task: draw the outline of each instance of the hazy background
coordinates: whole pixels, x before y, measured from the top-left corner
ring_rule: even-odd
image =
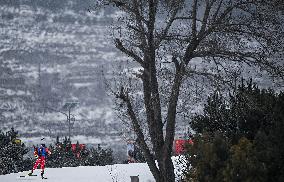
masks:
[[[40,143],[40,138],[45,137],[48,142],[54,142],[57,136],[62,137],[68,135],[68,127],[65,115],[54,110],[67,112],[61,109],[67,101],[75,101],[80,103],[71,112],[76,119],[72,127],[72,143],[78,141],[90,145],[100,144],[104,147],[111,147],[118,161],[126,159],[126,140],[134,135],[126,132],[125,128],[117,117],[113,110],[113,103],[105,88],[105,77],[112,78],[112,71],[118,71],[114,65],[120,65],[125,59],[113,46],[111,28],[118,13],[109,8],[97,11],[87,11],[94,4],[92,0],[70,0],[66,1],[58,0],[0,0],[0,129],[5,131],[13,127],[19,131],[20,137],[26,144],[31,145],[35,143]],[[202,108],[204,100],[212,90],[204,87],[200,90],[196,89],[196,93],[192,92],[194,101],[191,108],[192,112],[199,112]],[[182,137],[187,130],[187,121],[183,121],[180,117],[177,132],[177,137]],[[255,72],[255,80],[266,86],[274,86],[273,82],[266,82]],[[246,72],[251,72],[251,69],[241,68]],[[203,99],[196,99],[203,93]]]

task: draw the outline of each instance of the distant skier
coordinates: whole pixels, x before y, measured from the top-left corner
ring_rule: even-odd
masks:
[[[134,141],[130,140],[128,140],[127,143],[127,155],[128,157],[127,162],[130,163],[134,163],[136,162],[135,157],[135,148]]]
[[[42,179],[44,179],[46,178],[42,175],[44,174],[45,162],[47,155],[50,155],[51,153],[47,147],[46,148],[45,144],[40,144],[42,145],[38,148],[35,148],[34,154],[37,159],[33,167],[33,168],[29,174],[27,175],[32,176],[33,176],[33,173],[36,168],[37,170],[37,168],[40,163],[41,171],[41,175]]]

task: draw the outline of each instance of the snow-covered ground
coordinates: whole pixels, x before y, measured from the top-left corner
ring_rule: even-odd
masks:
[[[141,182],[153,182],[155,181],[149,169],[147,164],[143,163],[134,163],[132,164],[120,164],[104,166],[85,166],[77,167],[55,168],[46,168],[45,173],[48,182],[130,182],[131,180],[130,176],[138,176]],[[40,176],[40,171],[39,169],[34,172],[39,176],[34,176],[30,177],[30,176],[24,178],[19,176],[25,175],[29,172],[14,173],[5,175],[0,175],[0,181],[3,182],[28,181],[32,180],[36,182],[37,181],[41,182],[43,181]]]
[[[138,176],[140,182],[155,182],[154,178],[149,169],[148,165],[145,163],[133,163],[129,164],[119,164],[103,166],[85,166],[75,167],[53,168],[45,168],[45,176],[48,182],[130,182],[131,180],[130,176]],[[40,168],[34,172],[39,176],[35,176],[19,177],[22,176],[26,176],[28,173],[28,171],[18,173],[14,173],[5,175],[0,175],[0,182],[7,182],[30,181],[30,180],[35,181],[43,182],[40,176]],[[182,155],[177,157],[173,157],[172,159],[175,167],[176,181],[180,181],[179,178],[181,176],[181,172],[185,166],[185,159]]]

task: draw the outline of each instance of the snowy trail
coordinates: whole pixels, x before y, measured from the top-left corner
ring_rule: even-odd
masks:
[[[27,177],[25,178],[20,177],[21,175],[25,175],[29,172],[14,173],[5,175],[0,175],[0,182],[11,182],[26,181],[41,182],[45,181],[52,182],[131,182],[130,176],[135,176],[139,175],[139,180],[142,182],[153,182],[155,181],[151,173],[147,164],[145,163],[136,163],[134,164],[120,164],[104,166],[83,166],[77,167],[55,168],[46,168],[45,175],[49,179],[42,180],[40,176],[40,170],[36,170],[35,172],[38,176]]]

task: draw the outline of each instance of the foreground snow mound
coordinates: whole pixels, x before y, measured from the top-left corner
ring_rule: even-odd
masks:
[[[120,164],[104,166],[83,166],[77,167],[55,168],[45,168],[45,175],[48,179],[45,181],[52,182],[130,182],[131,180],[130,176],[139,176],[139,180],[143,182],[153,182],[155,181],[151,173],[147,164],[145,163],[135,163],[131,164]],[[40,176],[40,170],[36,170],[35,173],[38,176],[19,177],[22,175],[27,175],[28,172],[15,173],[6,175],[0,175],[0,181],[3,182],[27,181],[31,180],[35,182],[43,182]]]

